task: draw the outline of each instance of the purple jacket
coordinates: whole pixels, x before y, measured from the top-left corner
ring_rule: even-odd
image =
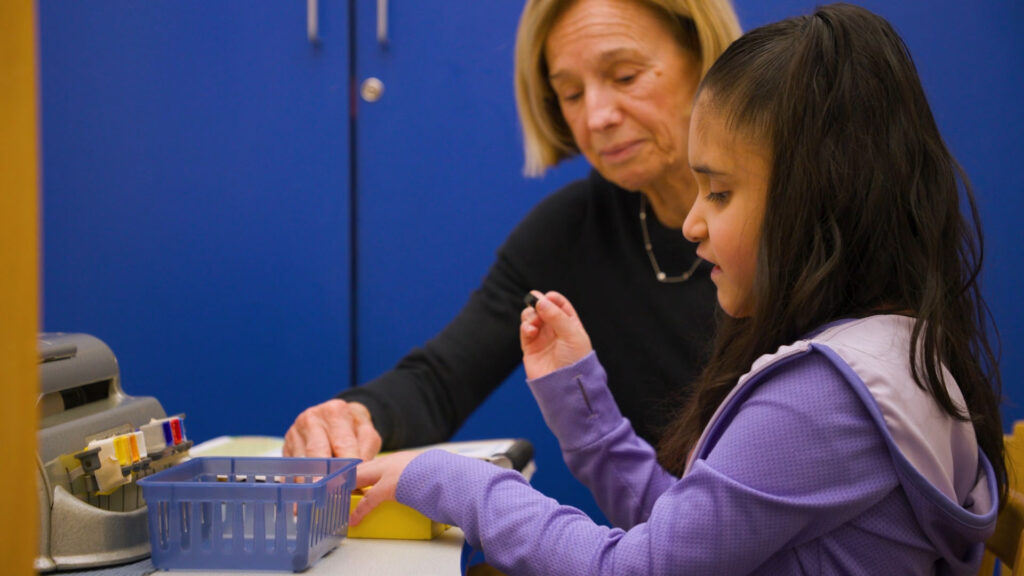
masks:
[[[878,316],[827,327],[813,338],[794,343],[759,359],[726,399],[702,435],[682,478],[673,477],[658,465],[652,448],[636,436],[607,391],[604,373],[595,355],[529,383],[572,471],[593,493],[615,528],[597,525],[582,513],[535,492],[519,474],[483,462],[439,451],[428,451],[412,461],[400,479],[396,498],[436,520],[460,526],[471,544],[482,549],[490,563],[511,574],[701,574],[832,574],[966,575],[976,573],[984,541],[994,530],[997,505],[991,466],[978,448],[972,426],[949,417],[911,379],[908,359],[911,318]],[[962,395],[949,376],[950,397],[963,406]]]

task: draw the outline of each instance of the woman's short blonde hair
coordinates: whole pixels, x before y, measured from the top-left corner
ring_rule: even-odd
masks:
[[[524,173],[529,176],[540,176],[550,167],[564,159],[577,155],[579,151],[560,110],[557,100],[548,80],[548,71],[544,51],[548,35],[555,22],[576,0],[528,0],[520,19],[515,48],[515,92],[518,111],[523,130],[525,159]],[[684,48],[696,52],[702,61],[702,76],[730,43],[741,35],[739,22],[729,0],[633,0],[646,4],[663,16],[666,23],[675,30]]]

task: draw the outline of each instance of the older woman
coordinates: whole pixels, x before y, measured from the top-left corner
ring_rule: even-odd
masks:
[[[522,361],[517,328],[524,295],[533,289],[556,290],[573,301],[607,370],[611,391],[640,436],[654,443],[666,421],[664,400],[696,378],[711,329],[716,290],[680,228],[695,197],[696,185],[687,163],[688,118],[697,84],[712,62],[741,32],[728,0],[528,0],[520,22],[516,50],[516,97],[525,137],[526,174],[537,175],[563,159],[581,153],[595,168],[589,177],[566,186],[540,203],[508,237],[483,283],[456,318],[440,334],[401,360],[392,371],[303,412],[286,434],[285,455],[372,458],[382,446],[389,449],[442,441],[450,437],[467,417]]]

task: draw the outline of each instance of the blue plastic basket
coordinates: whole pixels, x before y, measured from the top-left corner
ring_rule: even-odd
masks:
[[[163,569],[304,570],[340,543],[347,532],[351,491],[355,484],[355,468],[359,460],[347,459],[262,458],[197,458],[139,480],[148,508],[149,533],[154,567]]]

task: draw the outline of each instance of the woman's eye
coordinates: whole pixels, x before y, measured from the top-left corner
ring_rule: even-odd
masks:
[[[555,95],[559,102],[574,102],[580,99],[582,95],[583,90],[575,87],[568,87],[564,86],[557,89],[554,89]]]
[[[638,74],[633,73],[629,74],[620,75],[615,77],[615,82],[623,85],[627,85],[633,82],[636,78]]]

